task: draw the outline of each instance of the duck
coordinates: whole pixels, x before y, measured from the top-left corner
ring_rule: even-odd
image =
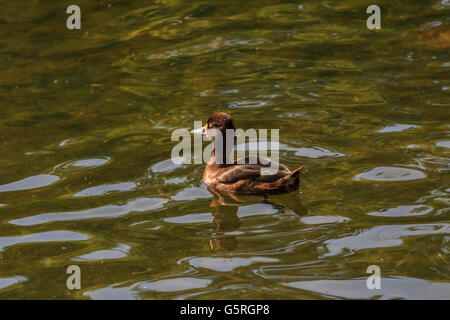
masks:
[[[299,189],[300,175],[306,171],[303,165],[293,171],[287,166],[268,159],[257,156],[250,156],[234,161],[229,160],[230,153],[234,150],[229,145],[234,145],[235,129],[234,119],[228,114],[224,112],[217,112],[208,118],[205,126],[191,131],[191,133],[206,135],[212,142],[212,148],[211,157],[207,163],[203,174],[202,179],[209,189],[222,193],[245,195],[263,195],[288,193]],[[271,171],[270,168],[277,168]]]

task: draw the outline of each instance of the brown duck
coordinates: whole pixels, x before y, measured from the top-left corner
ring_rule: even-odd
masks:
[[[227,113],[219,112],[211,116],[207,121],[205,127],[191,131],[195,134],[206,134],[213,142],[213,148],[211,157],[205,168],[203,176],[203,181],[211,188],[219,192],[255,195],[278,194],[298,190],[299,186],[300,175],[305,171],[303,167],[293,170],[284,165],[276,163],[264,158],[256,157],[246,157],[245,161],[239,160],[233,162],[229,161],[230,149],[230,143],[234,146],[234,132],[235,128],[233,119]],[[270,172],[266,169],[274,165],[278,170]],[[221,133],[221,138],[217,139],[217,133]],[[217,143],[220,139],[222,143]]]

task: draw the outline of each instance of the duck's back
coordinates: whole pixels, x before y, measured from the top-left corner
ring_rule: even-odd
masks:
[[[258,160],[256,164],[239,164],[239,161],[229,165],[207,164],[203,177],[204,182],[209,186],[219,191],[246,194],[266,194],[287,193],[298,189],[299,185],[300,175],[303,170],[303,166],[295,170],[290,170],[287,166],[276,163],[278,170],[271,172],[269,168],[271,164],[264,161],[264,163]]]

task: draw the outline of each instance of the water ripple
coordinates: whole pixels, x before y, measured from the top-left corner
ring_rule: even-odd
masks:
[[[145,281],[129,286],[124,286],[120,284],[85,292],[84,295],[88,296],[92,299],[109,300],[129,300],[138,298],[139,295],[146,291],[165,292],[175,292],[206,288],[213,282],[209,279],[202,279],[190,277],[178,277],[178,278],[158,280],[156,281]]]
[[[104,158],[96,158],[77,160],[71,161],[61,164],[54,168],[56,169],[54,170],[66,172],[76,171],[82,169],[84,169],[95,168],[103,165],[110,161],[110,157],[106,157]]]
[[[423,172],[416,170],[397,167],[378,167],[373,169],[369,169],[353,177],[353,179],[359,181],[359,180],[380,181],[406,181],[420,179],[427,177]]]
[[[393,125],[389,125],[378,130],[376,132],[383,133],[398,132],[414,129],[419,127],[415,125],[401,124],[395,124]]]
[[[228,108],[233,109],[240,109],[253,108],[257,108],[270,105],[273,103],[271,101],[253,100],[244,100],[242,101],[237,101],[233,102],[228,105]]]
[[[344,154],[328,150],[324,148],[318,147],[306,148],[302,147],[304,148],[298,148],[296,152],[295,153],[296,156],[304,157],[318,159],[316,158],[329,157],[342,157],[346,155]]]
[[[10,221],[11,224],[26,226],[36,225],[56,221],[69,221],[102,218],[115,218],[134,212],[142,212],[160,209],[169,200],[160,198],[138,198],[121,205],[112,205],[77,211],[73,211],[49,213],[40,214]]]
[[[194,258],[188,259],[191,266],[198,268],[203,268],[215,271],[222,272],[230,272],[235,269],[240,267],[247,266],[255,263],[262,262],[267,262],[265,263],[273,262],[277,262],[280,260],[273,258],[262,257],[240,258],[233,258],[235,257],[226,258],[216,257],[218,258],[210,257],[198,257]]]
[[[70,260],[77,261],[94,261],[105,260],[118,259],[126,257],[129,253],[131,249],[131,247],[127,245],[119,243],[117,246],[111,249],[105,250],[100,250],[81,255],[82,256],[75,257]]]
[[[191,200],[193,200],[205,198],[211,198],[212,196],[207,190],[192,186],[190,187],[182,190],[173,196],[171,198],[176,201]]]
[[[319,224],[342,223],[350,221],[350,219],[345,217],[337,216],[319,215],[315,215],[317,216],[311,216],[301,217],[301,221],[306,224],[310,224],[314,225]]]
[[[372,212],[367,213],[367,215],[375,216],[390,217],[397,217],[414,216],[425,215],[433,211],[434,209],[435,208],[429,206],[423,205],[412,205],[408,206],[400,206],[393,208],[383,209],[378,211]]]
[[[88,236],[84,234],[76,232],[68,231],[47,231],[49,232],[44,232],[21,236],[0,237],[0,251],[7,247],[19,244],[30,243],[53,242],[63,242],[78,241],[87,240]]]
[[[209,213],[198,213],[196,214],[190,214],[174,217],[169,218],[165,218],[164,221],[169,223],[186,224],[204,223],[211,222],[212,218],[211,214]]]
[[[17,181],[2,185],[0,185],[0,192],[18,191],[34,189],[41,188],[50,185],[61,179],[58,176],[45,174],[38,175],[29,177]]]
[[[357,234],[337,239],[327,240],[325,243],[329,252],[324,256],[333,256],[338,254],[347,249],[352,251],[356,251],[364,249],[399,246],[403,244],[402,238],[421,235],[444,234],[450,234],[450,224],[445,223],[437,224],[393,225],[378,226],[363,231]]]
[[[354,279],[328,280],[296,281],[283,284],[285,285],[294,288],[313,292],[328,297],[333,296],[348,299],[373,299],[377,298],[386,299],[405,299],[418,300],[426,299],[447,300],[450,289],[450,283],[433,281],[404,277],[381,277],[381,289],[377,290],[371,290],[367,288],[367,278]],[[421,288],[418,292],[417,288]]]
[[[22,276],[13,276],[15,277],[0,278],[0,290],[1,290],[19,283],[27,280],[28,279]]]
[[[110,192],[123,192],[132,190],[136,188],[137,188],[137,184],[134,182],[122,182],[124,183],[109,184],[92,187],[82,190],[79,192],[73,195],[73,197],[86,197],[104,195]]]

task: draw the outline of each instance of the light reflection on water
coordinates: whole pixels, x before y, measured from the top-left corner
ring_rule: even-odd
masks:
[[[205,1],[110,1],[99,5],[83,0],[79,4],[84,14],[82,31],[69,32],[61,24],[65,13],[58,4],[25,4],[2,1],[0,44],[2,74],[0,120],[0,298],[155,299],[201,299],[406,298],[448,298],[450,235],[449,134],[448,111],[449,24],[443,13],[449,6],[443,1],[380,3],[390,14],[377,33],[365,29],[365,3],[355,0],[339,3],[308,1],[292,3],[269,1],[216,3]],[[216,110],[230,112],[239,128],[280,129],[280,161],[291,167],[306,166],[300,192],[270,197],[232,197],[213,193],[201,181],[204,165],[171,162],[170,157],[174,143],[170,138],[174,128],[191,128],[195,120],[204,121]],[[382,276],[382,291],[375,293],[365,287],[367,265],[380,265]],[[67,265],[78,264],[82,271],[82,290],[72,291],[65,289]],[[41,24],[30,29],[29,21]]]

